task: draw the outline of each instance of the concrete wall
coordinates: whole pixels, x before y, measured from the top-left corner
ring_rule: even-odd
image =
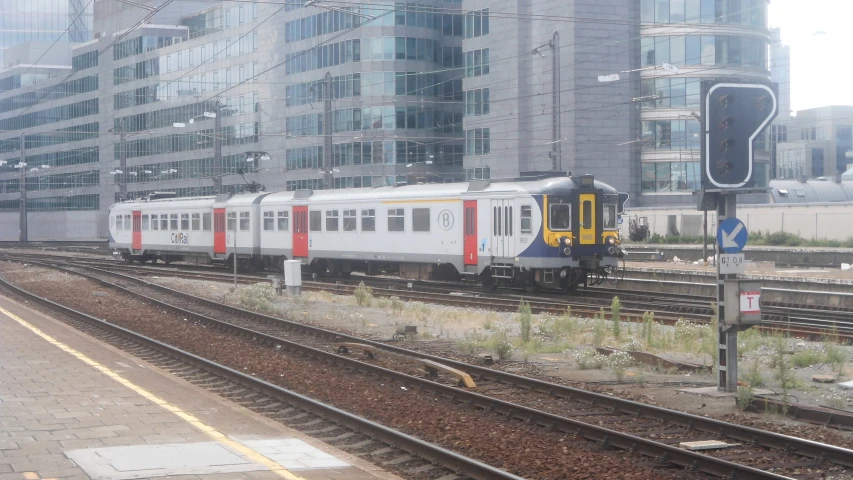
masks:
[[[744,205],[738,206],[737,216],[744,222],[749,231],[777,232],[782,231],[796,234],[807,239],[828,239],[843,240],[853,237],[853,204],[813,204],[809,205]],[[702,213],[694,208],[676,208],[633,209],[629,210],[620,228],[623,236],[628,236],[629,219],[643,218],[647,220],[651,234],[667,235],[668,225],[674,224],[680,234],[684,236],[701,235],[702,223]],[[716,212],[708,212],[708,233],[713,236],[716,231]]]
[[[99,211],[72,211],[68,212],[30,212],[28,218],[28,232],[29,240],[48,240],[63,239],[96,240],[105,238],[98,236],[99,216]],[[0,240],[19,240],[19,213],[0,213]]]

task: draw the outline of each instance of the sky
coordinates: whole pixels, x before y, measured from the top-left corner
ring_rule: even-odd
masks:
[[[853,105],[853,30],[850,26],[853,19],[853,0],[770,0],[769,13],[769,27],[781,27],[782,43],[791,46],[792,107],[794,111],[829,105]]]

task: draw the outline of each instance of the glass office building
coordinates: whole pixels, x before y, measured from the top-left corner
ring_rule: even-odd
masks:
[[[91,38],[92,20],[92,6],[85,7],[89,2],[81,0],[0,0],[0,49],[31,41],[42,41],[51,42],[59,39],[69,28],[69,35],[62,40],[73,42],[85,42]]]

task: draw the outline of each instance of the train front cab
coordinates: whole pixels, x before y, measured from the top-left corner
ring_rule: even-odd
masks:
[[[618,216],[620,195],[611,187],[596,184],[592,175],[573,177],[574,188],[564,194],[544,195],[543,206],[546,213],[543,228],[544,241],[562,261],[562,268],[559,273],[543,270],[536,273],[536,282],[539,286],[571,290],[580,285],[588,286],[601,283],[618,264],[619,250]]]

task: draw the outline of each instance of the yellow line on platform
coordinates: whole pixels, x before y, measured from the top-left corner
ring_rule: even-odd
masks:
[[[214,428],[206,424],[194,416],[185,412],[178,407],[164,400],[121,376],[110,369],[93,360],[84,354],[56,340],[28,322],[0,307],[0,312],[25,327],[51,344],[73,356],[164,409],[174,414],[225,447],[244,456],[251,461],[264,466],[279,476],[288,480],[305,480],[305,479],[288,471],[284,466],[243,444],[229,438]]]

